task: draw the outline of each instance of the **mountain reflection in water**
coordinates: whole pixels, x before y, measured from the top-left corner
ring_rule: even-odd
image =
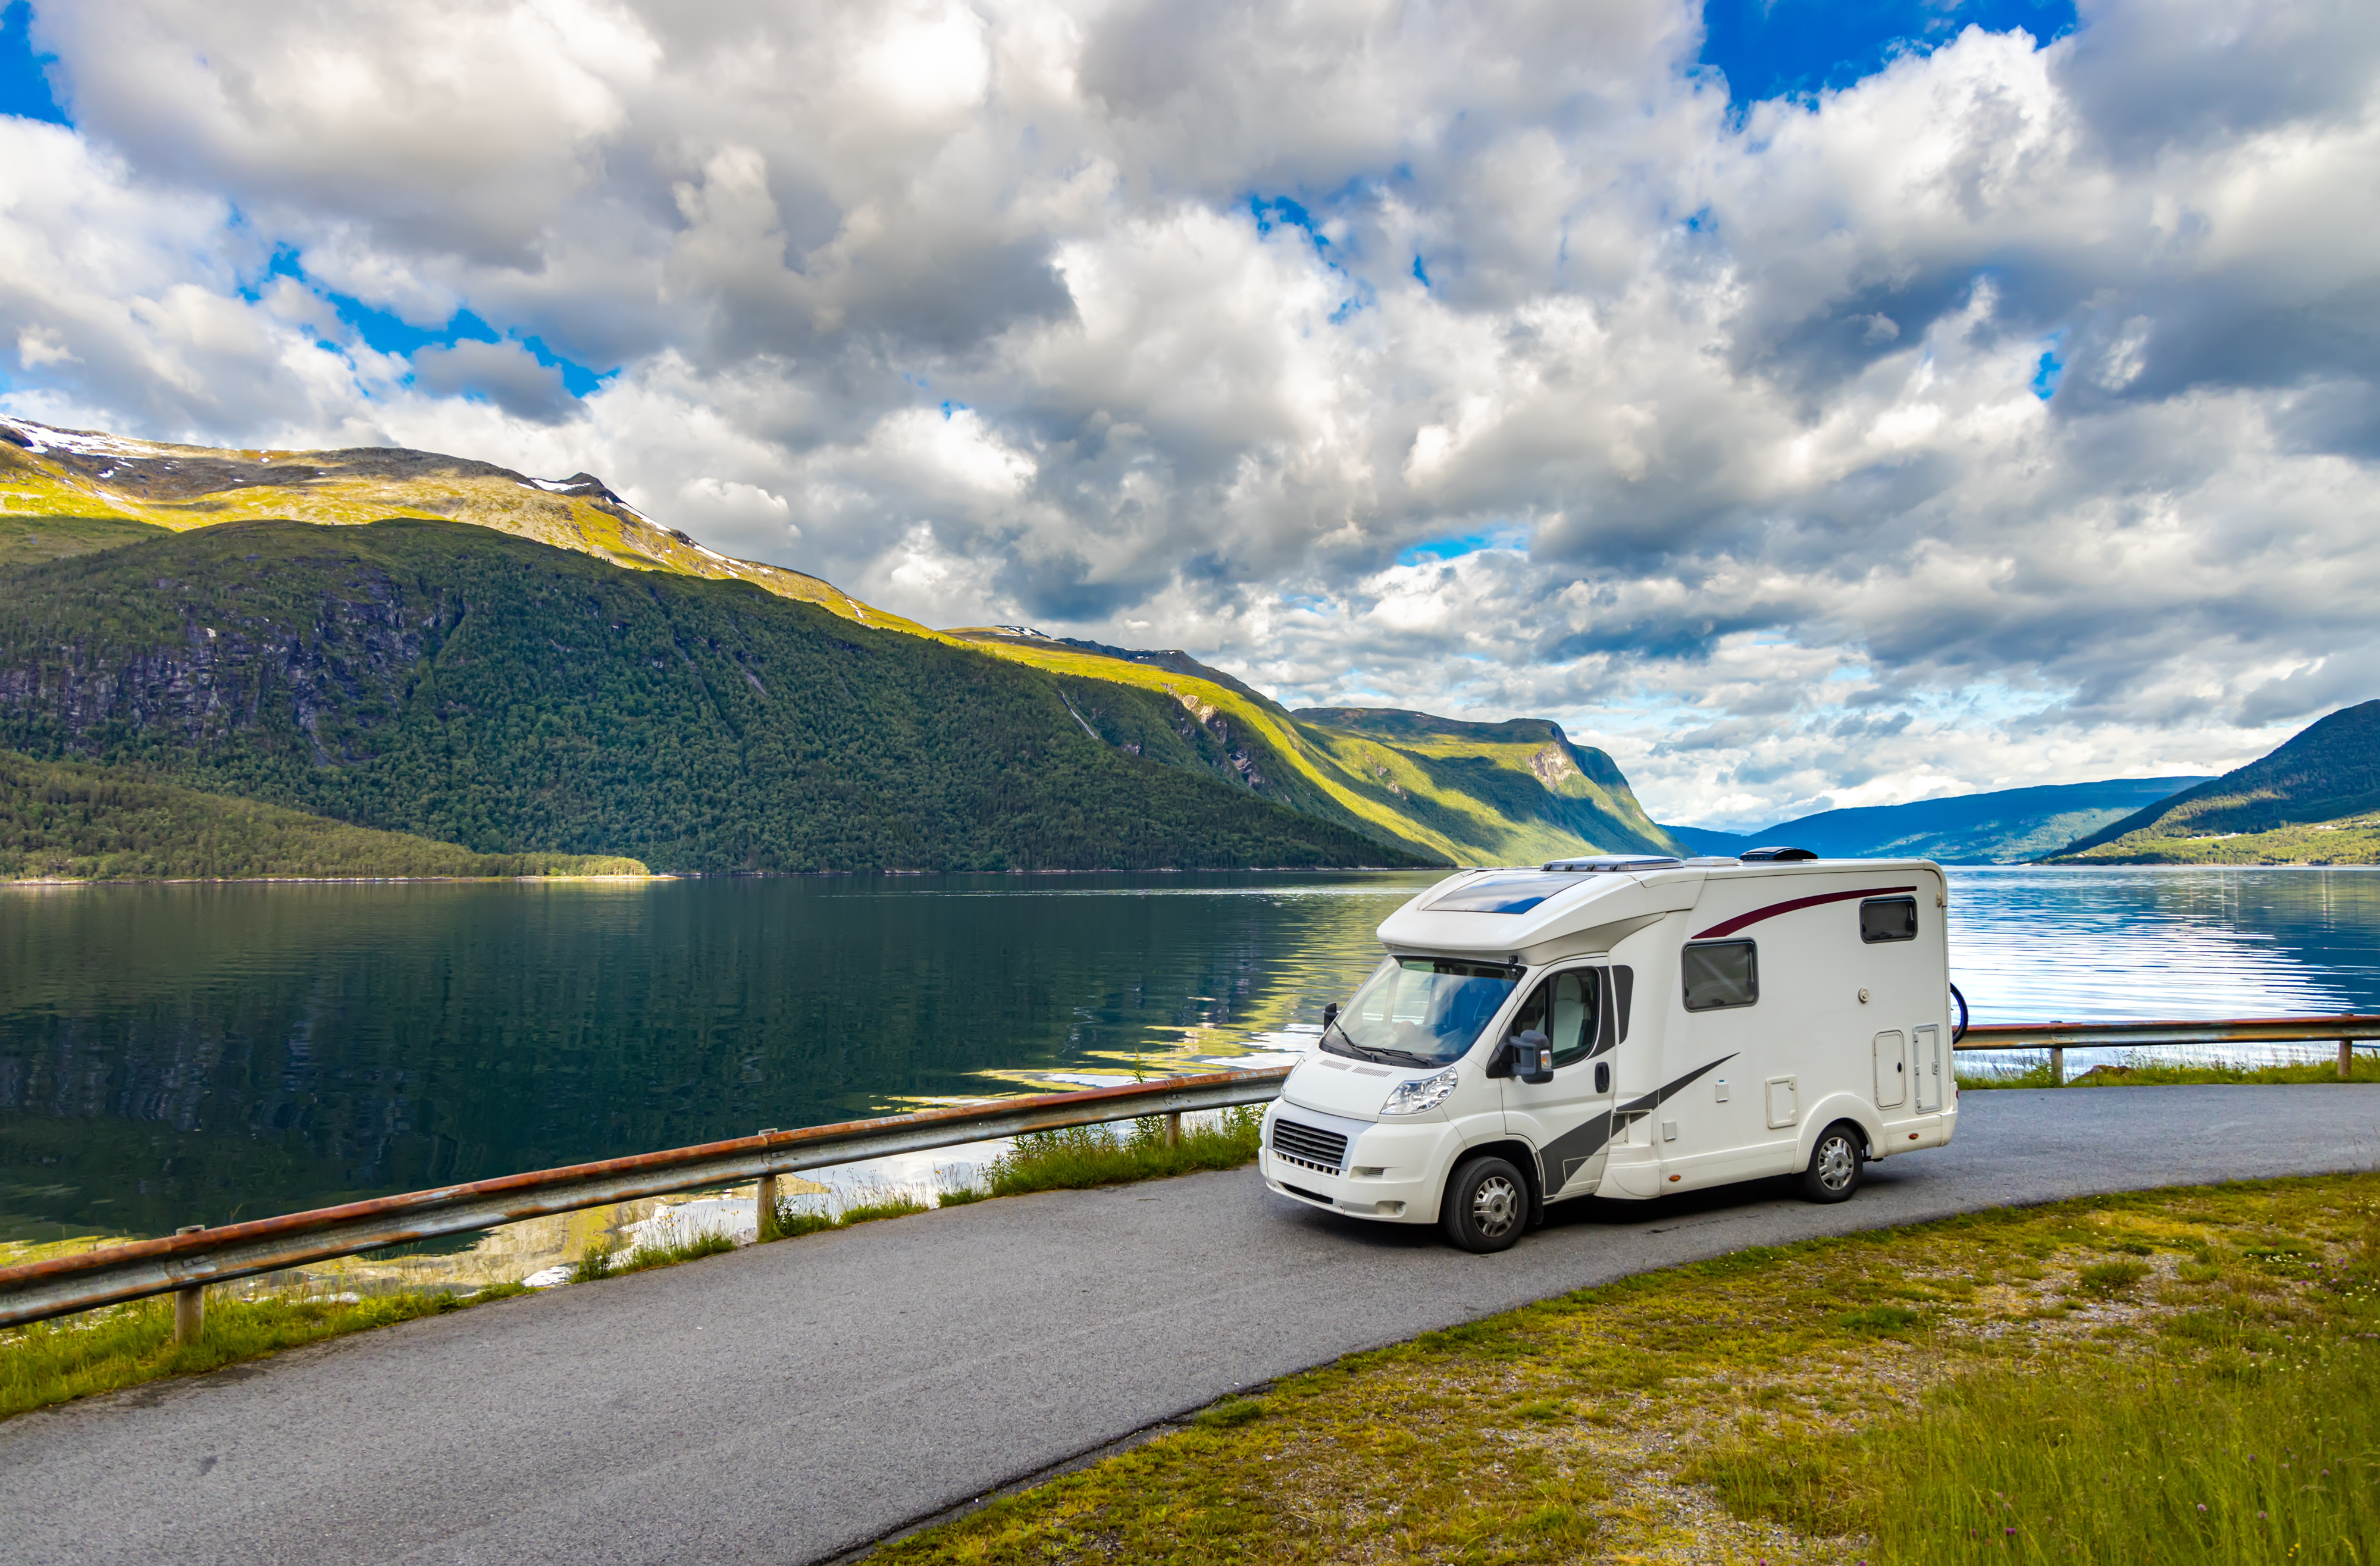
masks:
[[[0,899],[0,1241],[102,1231],[146,1234],[446,1183],[967,1099],[1272,1059],[1378,961],[1374,927],[1435,873],[1135,876],[905,876],[606,883],[156,886],[14,890]],[[1953,871],[1953,973],[1983,1021],[2317,1014],[2380,1002],[2380,876],[2351,871]]]

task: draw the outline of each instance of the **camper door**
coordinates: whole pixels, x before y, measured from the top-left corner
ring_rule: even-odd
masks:
[[[1534,1029],[1544,1032],[1553,1047],[1554,1075],[1551,1082],[1532,1084],[1510,1077],[1501,1082],[1506,1124],[1537,1149],[1548,1198],[1591,1190],[1601,1177],[1611,1131],[1617,1026],[1614,1013],[1614,970],[1602,966],[1583,966],[1558,971],[1543,978],[1515,1014],[1507,1032],[1512,1036]]]

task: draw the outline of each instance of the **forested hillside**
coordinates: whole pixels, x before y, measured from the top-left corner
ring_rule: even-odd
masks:
[[[68,762],[44,762],[0,749],[0,880],[382,878],[643,875],[647,867],[632,859],[544,853],[484,855],[423,837],[352,826],[279,807],[158,783],[116,769]]]
[[[2114,822],[2058,852],[2053,862],[2216,864],[2299,863],[2360,864],[2380,862],[2380,699],[2334,712],[2310,726],[2264,758]]]
[[[625,854],[660,869],[1038,868],[1415,863],[1415,856],[1251,796],[1207,772],[1204,733],[1174,701],[1130,687],[1064,679],[933,639],[878,630],[740,582],[621,570],[579,554],[450,522],[389,521],[336,529],[283,521],[221,526],[0,571],[0,742],[42,758],[132,764],[164,781],[462,844],[476,851]]]
[[[1344,709],[1293,714],[1236,677],[1175,651],[1139,650],[1044,637],[1018,626],[940,632],[861,602],[820,577],[719,553],[643,515],[589,473],[546,480],[470,459],[386,447],[321,451],[222,450],[152,443],[0,417],[0,566],[109,549],[164,534],[272,518],[341,529],[392,517],[483,527],[652,576],[747,582],[771,595],[814,605],[852,625],[974,650],[1058,676],[1079,729],[1128,754],[1196,774],[1410,855],[1469,863],[1522,861],[1604,850],[1676,852],[1678,844],[1640,808],[1610,758],[1540,720],[1475,726],[1415,714]]]

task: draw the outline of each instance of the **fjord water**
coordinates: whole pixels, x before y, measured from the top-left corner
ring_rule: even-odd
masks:
[[[944,1102],[1277,1059],[1377,962],[1373,928],[1436,874],[1321,872],[1145,876],[846,877],[597,883],[151,886],[18,889],[0,897],[0,1240],[97,1232],[151,1234],[400,1190]],[[1953,870],[1952,970],[1981,1022],[2313,1014],[2380,1005],[2380,876],[2349,870]]]

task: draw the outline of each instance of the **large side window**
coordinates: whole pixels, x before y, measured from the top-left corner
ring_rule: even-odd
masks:
[[[1913,897],[1867,899],[1860,905],[1860,933],[1864,942],[1872,943],[1913,941],[1917,934],[1917,907]]]
[[[1745,941],[1691,944],[1682,949],[1682,961],[1685,1009],[1694,1012],[1753,1005],[1759,998],[1755,942]]]
[[[1518,1010],[1507,1031],[1512,1037],[1531,1029],[1545,1033],[1553,1049],[1553,1062],[1557,1069],[1587,1057],[1594,1050],[1601,1008],[1601,970],[1590,968],[1565,971],[1549,977],[1538,986]]]

